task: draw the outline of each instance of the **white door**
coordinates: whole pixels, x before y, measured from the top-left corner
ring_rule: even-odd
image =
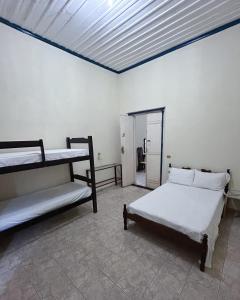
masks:
[[[160,168],[161,146],[161,131],[162,117],[162,113],[160,112],[158,113],[152,113],[147,115],[147,142],[146,165],[146,179],[147,187],[154,188],[158,187],[160,184]]]
[[[131,116],[126,115],[122,115],[121,117],[120,115],[120,123],[121,145],[121,152],[122,174],[122,184],[123,186],[127,186],[133,184],[134,184],[135,179],[134,154],[134,118]]]

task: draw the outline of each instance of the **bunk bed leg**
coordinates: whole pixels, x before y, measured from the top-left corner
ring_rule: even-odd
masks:
[[[225,203],[222,215],[222,218],[226,216],[228,204],[228,197],[229,185],[229,181],[225,187],[224,192],[225,190]],[[227,169],[227,172],[230,176],[231,174],[230,169]]]
[[[44,163],[45,161],[45,154],[43,140],[41,139],[39,140],[41,153],[42,162]]]
[[[97,213],[97,203],[96,190],[95,175],[94,158],[93,145],[92,136],[88,136],[89,144],[89,148],[90,162],[91,180],[92,195],[93,207],[93,212],[96,213]]]
[[[127,213],[127,211],[126,204],[124,204],[123,214],[124,222],[124,230],[127,230],[128,228]]]
[[[69,169],[71,182],[74,182],[74,178],[73,165],[72,163],[69,163]],[[67,148],[70,149],[71,149],[71,145],[70,138],[68,137],[66,138]]]
[[[205,270],[205,264],[207,255],[208,247],[208,235],[206,234],[204,234],[203,237],[201,244],[201,249],[202,247],[201,254],[201,260],[200,265],[200,269],[203,273]]]
[[[74,182],[74,177],[73,168],[73,164],[71,163],[69,163],[69,167],[70,175],[71,182]]]

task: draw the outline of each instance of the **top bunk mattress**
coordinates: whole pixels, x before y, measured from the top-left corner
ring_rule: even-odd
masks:
[[[5,167],[20,165],[42,162],[41,151],[27,151],[25,152],[18,152],[0,153],[0,168]],[[46,161],[51,161],[72,158],[89,155],[88,149],[55,149],[53,150],[45,150],[45,157]]]
[[[193,240],[200,242],[204,233],[211,235],[212,228],[219,225],[219,215],[221,216],[224,204],[223,191],[216,191],[189,186],[182,185],[171,183],[166,183],[148,194],[131,203],[128,207],[128,213],[137,214],[145,218],[171,228],[189,236]]]

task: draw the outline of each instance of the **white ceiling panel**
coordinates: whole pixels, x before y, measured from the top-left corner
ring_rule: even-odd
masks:
[[[41,37],[88,59],[112,70],[120,72],[146,60],[161,53],[202,35],[223,25],[236,21],[239,25],[240,15],[240,0],[0,0],[0,20],[6,24],[15,26],[16,29],[25,29]]]

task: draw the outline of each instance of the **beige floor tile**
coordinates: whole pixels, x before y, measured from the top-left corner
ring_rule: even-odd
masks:
[[[240,242],[239,234],[240,230],[240,220],[229,214],[221,221],[220,232],[213,260],[213,268],[203,273],[199,271],[198,255],[181,246],[163,238],[159,234],[133,222],[129,222],[129,230],[124,232],[122,213],[124,203],[129,203],[149,192],[130,185],[128,188],[111,187],[98,192],[99,213],[93,215],[91,203],[85,204],[69,211],[9,235],[3,235],[0,251],[0,300],[7,299],[15,300],[22,299],[42,300],[63,299],[77,300],[82,299],[99,300],[103,299],[116,300],[120,299],[141,300],[166,300],[189,299],[193,300],[204,299],[235,300],[240,298],[240,258],[239,254]]]
[[[25,285],[21,287],[17,286],[11,286],[4,294],[0,295],[0,300],[41,300],[41,299],[32,285],[28,284],[25,284]]]

